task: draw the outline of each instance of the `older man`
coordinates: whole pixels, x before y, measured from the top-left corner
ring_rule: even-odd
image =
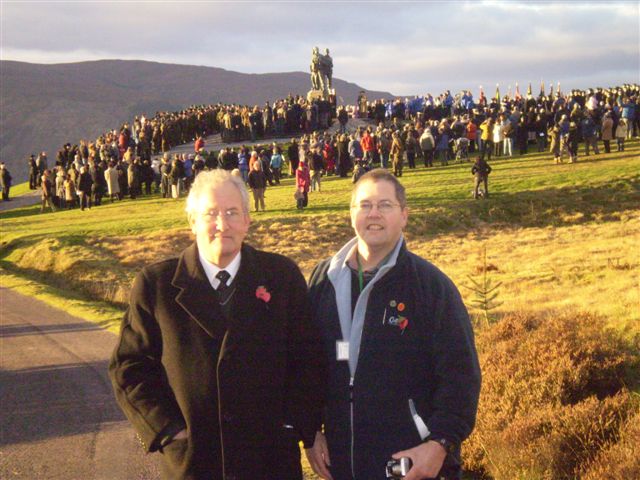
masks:
[[[324,332],[325,352],[330,364],[324,434],[318,431],[313,448],[306,450],[313,469],[324,478],[339,480],[367,480],[384,479],[387,461],[407,457],[414,463],[404,480],[460,478],[460,444],[473,430],[480,387],[480,373],[472,331],[467,312],[455,286],[439,269],[407,250],[402,232],[407,223],[408,213],[404,188],[395,177],[386,170],[378,169],[366,173],[356,184],[352,195],[351,220],[356,236],[333,257],[320,263],[313,272],[310,282],[310,294],[314,321]]]
[[[122,324],[120,340],[111,360],[110,374],[118,402],[139,435],[146,450],[162,452],[164,477],[168,479],[280,480],[302,478],[298,445],[300,439],[309,447],[319,426],[323,371],[320,342],[310,322],[305,281],[297,266],[285,257],[257,250],[243,243],[250,224],[248,195],[242,180],[222,170],[202,172],[194,182],[187,200],[187,215],[196,241],[178,257],[145,267],[134,281],[129,307]]]

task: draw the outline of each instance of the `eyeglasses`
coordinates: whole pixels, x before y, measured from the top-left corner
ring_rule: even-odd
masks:
[[[381,202],[375,203],[368,201],[362,201],[356,204],[355,204],[350,207],[360,213],[368,214],[372,211],[374,206],[375,206],[380,214],[387,214],[391,212],[395,207],[399,207],[401,205],[387,200],[382,200]]]
[[[206,222],[211,223],[215,221],[219,218],[223,218],[229,223],[235,223],[239,222],[242,218],[242,211],[236,208],[230,208],[221,212],[217,210],[210,210],[205,212],[201,212],[200,214]]]

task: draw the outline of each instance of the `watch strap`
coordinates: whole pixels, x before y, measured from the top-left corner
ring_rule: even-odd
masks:
[[[447,453],[447,454],[451,454],[455,452],[456,450],[457,445],[442,437],[431,437],[427,440],[433,441],[439,444],[444,448]]]

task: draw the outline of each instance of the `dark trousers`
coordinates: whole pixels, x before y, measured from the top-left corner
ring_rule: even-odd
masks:
[[[298,209],[302,209],[306,207],[308,204],[308,192],[304,191],[302,197],[297,199],[297,207]]]
[[[479,189],[482,184],[484,187],[484,191],[483,198],[488,198],[489,194],[488,189],[488,176],[475,175],[474,196],[474,198],[478,199],[479,193]]]
[[[165,198],[170,198],[171,196],[171,184],[169,178],[165,175],[163,175],[161,182],[161,189],[162,197]]]
[[[448,165],[449,156],[449,152],[448,148],[443,150],[438,150],[436,154],[442,166]]]
[[[423,151],[424,161],[425,168],[426,167],[432,167],[433,165],[434,150],[425,150],[427,151]]]
[[[101,205],[102,195],[102,190],[101,186],[97,185],[94,183],[92,186],[92,199],[93,205],[97,206]]]
[[[131,199],[136,199],[136,198],[140,193],[140,184],[136,182],[132,182],[134,183],[129,184],[128,188],[129,190],[129,195]]]
[[[590,148],[591,146],[595,154],[599,154],[599,150],[597,142],[597,137],[593,136],[589,137],[585,137],[584,141],[585,147],[585,156],[588,156]]]
[[[605,153],[609,153],[611,152],[610,145],[610,140],[603,140],[604,148],[605,149]]]
[[[487,160],[491,160],[491,158],[493,147],[493,143],[491,140],[487,140],[482,142],[481,153],[481,158],[484,159],[486,154]]]
[[[91,197],[90,193],[81,191],[80,193],[79,191],[80,202],[80,206],[81,210],[83,210],[87,207],[90,209],[92,205]]]
[[[407,152],[407,159],[410,170],[415,168],[415,152]]]
[[[280,185],[281,169],[282,168],[278,168],[272,167],[271,169],[273,174],[273,178],[276,184]]]

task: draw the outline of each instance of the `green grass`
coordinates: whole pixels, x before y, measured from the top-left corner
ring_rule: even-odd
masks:
[[[548,153],[534,153],[509,159],[499,158],[492,161],[493,172],[490,177],[491,199],[475,202],[471,197],[473,179],[469,163],[406,170],[401,182],[406,186],[411,216],[406,236],[415,242],[427,242],[446,235],[461,235],[489,225],[492,229],[572,226],[592,222],[615,222],[637,213],[640,202],[640,143],[636,140],[628,143],[626,152],[582,157],[577,164],[554,165]],[[177,252],[171,248],[158,248],[164,235],[186,235],[187,227],[183,200],[164,199],[154,196],[111,203],[84,212],[77,210],[39,213],[39,206],[24,207],[1,213],[0,267],[12,275],[56,287],[59,297],[80,296],[90,304],[97,302],[97,311],[104,307],[100,302],[106,300],[108,306],[121,309],[126,299],[128,283],[140,265],[133,261],[123,261],[105,242],[126,238],[136,243],[147,242],[150,250],[156,249],[169,256]],[[314,263],[326,255],[352,234],[348,219],[348,205],[352,184],[350,179],[323,177],[321,193],[311,192],[309,208],[302,212],[295,209],[293,179],[284,179],[281,186],[267,188],[266,196],[267,212],[253,213],[250,241],[268,249],[272,247],[297,259],[306,273]],[[114,283],[121,291],[103,293]],[[83,318],[97,320],[93,315],[84,313]],[[176,245],[183,245],[185,240],[179,236]],[[83,274],[74,277],[79,269]]]
[[[20,196],[31,191],[29,188],[29,183],[27,182],[22,182],[24,183],[17,184],[11,187],[10,194],[12,198]]]

